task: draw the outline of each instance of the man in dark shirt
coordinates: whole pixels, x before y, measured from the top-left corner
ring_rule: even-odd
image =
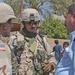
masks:
[[[60,51],[62,50],[62,46],[58,44],[60,43],[58,42],[60,41],[56,40],[53,42],[56,44],[53,48],[53,53],[55,50],[55,58],[57,62],[57,64],[60,60]]]

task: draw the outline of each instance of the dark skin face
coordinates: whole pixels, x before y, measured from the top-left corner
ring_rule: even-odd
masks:
[[[68,33],[70,33],[75,30],[75,11],[73,14],[69,14],[67,9],[65,16],[65,23],[64,23]]]

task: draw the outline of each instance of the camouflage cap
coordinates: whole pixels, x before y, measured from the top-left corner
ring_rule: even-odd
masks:
[[[38,11],[36,9],[30,8],[26,8],[28,9],[24,9],[22,13],[22,18],[21,16],[22,21],[32,21],[32,20],[36,21],[40,21],[40,17]]]

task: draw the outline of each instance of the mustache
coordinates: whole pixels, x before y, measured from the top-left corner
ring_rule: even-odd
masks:
[[[31,27],[31,29],[36,29],[34,28],[38,29],[43,27],[40,26],[36,26],[38,27]]]

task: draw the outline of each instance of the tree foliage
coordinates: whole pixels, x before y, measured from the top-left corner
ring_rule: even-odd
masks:
[[[6,0],[5,3],[9,4],[13,9],[16,17],[19,19],[20,19],[20,4],[18,0]]]
[[[66,32],[66,29],[64,25],[60,20],[56,19],[56,20],[51,17],[50,18],[45,20],[42,24],[42,28],[41,31],[45,33],[49,38],[56,38],[65,39],[69,38],[69,37]]]
[[[51,8],[50,7],[50,3],[48,1],[42,0],[23,0],[23,4],[25,5],[23,5],[25,9],[28,8],[35,8],[39,13],[41,17],[40,17],[42,21],[45,17],[46,18],[49,17]],[[15,14],[17,18],[20,18],[20,9],[21,11],[20,6],[20,1],[22,0],[5,0],[5,2],[11,6],[14,10]]]
[[[75,3],[75,0],[47,0],[50,1],[51,5],[55,12],[56,11],[57,11],[61,14],[63,14],[66,8],[70,5],[74,3]]]
[[[50,7],[50,3],[48,1],[44,0],[24,0],[25,6],[25,8],[34,8],[38,11],[41,16],[40,18],[42,19],[45,18],[49,17],[51,8]]]
[[[31,7],[37,9],[40,13],[42,16],[42,18],[46,18],[49,17],[49,16],[53,9],[54,12],[58,12],[60,15],[64,13],[65,9],[70,5],[74,3],[75,3],[75,0],[24,0],[24,4],[25,8],[27,7]],[[5,0],[6,2],[7,3],[12,6],[12,7],[14,10],[16,17],[18,17],[19,19],[20,15],[20,2],[19,1],[21,0]]]

